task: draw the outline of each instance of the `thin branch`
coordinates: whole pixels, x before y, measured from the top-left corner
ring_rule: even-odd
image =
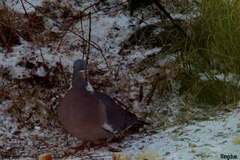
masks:
[[[86,58],[84,57],[86,53],[86,45],[84,41],[82,43],[83,46],[82,47],[83,52],[82,50],[83,55],[82,53],[82,59]],[[80,20],[81,28],[82,37],[85,37],[84,32],[83,22],[81,18]]]
[[[159,10],[163,12],[166,16],[173,24],[176,28],[184,34],[184,36],[188,37],[187,36],[187,34],[186,33],[180,25],[176,23],[176,21],[171,17],[170,13],[166,10],[164,6],[159,3],[158,0],[153,0],[154,4],[159,8]]]
[[[98,5],[101,1],[102,0],[100,0],[97,2],[92,4],[85,8],[82,12],[85,12],[90,9],[94,6]]]
[[[89,42],[87,41],[89,40],[87,40],[78,33],[71,29],[66,27],[63,28],[67,30],[68,30],[68,31],[77,36],[82,40],[87,43],[88,43],[97,50],[99,51],[105,62],[108,68],[110,69],[110,67],[104,54],[103,55],[103,51],[99,45],[93,41]],[[48,18],[52,20],[58,24],[58,25],[63,26],[64,26],[62,23],[54,19],[53,19],[44,13],[39,10],[40,13],[44,15]],[[30,5],[37,10],[35,5],[34,5],[26,0],[23,0]],[[82,18],[85,17],[84,15]]]
[[[28,18],[29,16],[25,7],[23,0],[20,0],[20,2],[25,13]]]
[[[78,33],[67,27],[64,27],[65,30],[67,30],[73,34],[77,36],[84,41],[89,42],[87,40]],[[90,44],[90,45],[99,51],[102,52],[102,50],[100,46],[94,42],[92,41]],[[44,13],[40,11],[39,12],[44,15],[48,18],[52,20],[58,24],[58,25],[63,26],[64,26],[62,23],[56,20],[49,17]],[[36,9],[36,6],[32,4],[26,0],[23,0],[34,8]]]
[[[86,80],[88,80],[88,63],[91,50],[91,46],[90,43],[88,43],[87,48],[86,63],[86,68],[85,72],[86,70],[85,77],[86,75]],[[88,38],[88,42],[91,42],[91,22],[92,24],[91,20],[92,22],[91,17],[91,11],[89,14],[89,25]]]
[[[103,8],[98,10],[94,12],[92,12],[92,16],[102,11],[106,10],[110,10],[114,8],[116,8],[120,6],[122,6],[128,2],[126,1],[120,3],[119,4],[108,7]],[[88,7],[87,7],[88,9],[90,8]],[[91,7],[92,7],[92,6],[91,5]],[[85,9],[84,8],[84,10],[85,10]]]
[[[60,69],[63,74],[65,83],[64,85],[68,83],[68,81],[65,73],[63,67],[61,57],[59,55],[59,61]]]
[[[44,64],[47,64],[43,55],[41,47],[39,49],[42,60]]]

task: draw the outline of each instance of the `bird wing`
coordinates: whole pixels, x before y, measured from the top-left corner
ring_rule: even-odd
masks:
[[[130,111],[125,110],[118,104],[109,96],[103,93],[96,92],[96,95],[99,99],[103,103],[105,107],[106,117],[106,121],[103,125],[103,128],[113,133],[118,133],[123,131],[138,123],[138,119],[135,114],[128,112]]]

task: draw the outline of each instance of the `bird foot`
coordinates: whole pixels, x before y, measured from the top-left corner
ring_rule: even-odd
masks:
[[[70,147],[69,150],[83,151],[83,150],[87,149],[89,151],[92,149],[97,149],[101,147],[108,146],[108,142],[103,141],[99,141],[93,142],[85,141],[87,142],[84,142],[79,145]]]
[[[90,151],[92,144],[89,142],[84,142],[79,145],[70,147],[69,147],[67,151],[65,151],[65,153],[63,157],[70,157],[68,156],[73,155],[80,151],[84,151],[86,148],[89,152]]]
[[[70,157],[68,156],[74,155],[80,151],[85,151],[83,150],[91,151],[92,149],[95,150],[99,149],[103,147],[104,147],[108,148],[106,149],[112,152],[120,152],[121,150],[122,149],[118,147],[110,144],[109,143],[108,141],[98,141],[94,143],[92,142],[84,142],[81,144],[77,146],[73,146],[68,149],[65,153],[63,157]]]

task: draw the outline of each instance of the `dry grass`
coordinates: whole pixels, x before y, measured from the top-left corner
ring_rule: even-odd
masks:
[[[19,43],[19,37],[17,33],[16,16],[16,14],[12,11],[5,7],[1,7],[0,10],[0,46],[8,50],[11,50],[11,47]]]
[[[58,98],[61,94],[69,88],[69,81],[66,80],[65,76],[70,77],[70,74],[66,68],[61,66],[61,64],[56,64],[56,66],[50,67],[43,63],[38,62],[35,66],[33,62],[30,67],[28,60],[27,63],[19,63],[19,65],[23,66],[25,65],[26,69],[33,74],[28,77],[20,79],[12,79],[11,75],[7,73],[3,75],[0,74],[3,84],[0,84],[0,101],[11,100],[12,104],[6,111],[11,115],[17,120],[19,128],[23,127],[32,128],[36,123],[37,120],[41,125],[46,126],[55,118],[55,109]],[[48,73],[43,77],[39,76],[33,72],[35,71],[39,64],[41,66],[46,66],[44,70]],[[4,70],[1,71],[4,72]]]
[[[20,38],[21,38],[38,46],[48,45],[51,42],[56,41],[60,38],[61,34],[50,30],[45,27],[45,21],[44,23],[45,16],[37,13],[38,12],[33,12],[25,14],[18,13],[6,7],[1,7],[0,10],[0,46],[9,52],[11,51],[13,46],[20,44]]]

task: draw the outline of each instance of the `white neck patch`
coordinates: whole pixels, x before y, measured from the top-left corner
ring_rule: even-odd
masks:
[[[85,87],[87,91],[92,92],[94,92],[94,90],[92,86],[89,82],[87,82],[87,86]]]

